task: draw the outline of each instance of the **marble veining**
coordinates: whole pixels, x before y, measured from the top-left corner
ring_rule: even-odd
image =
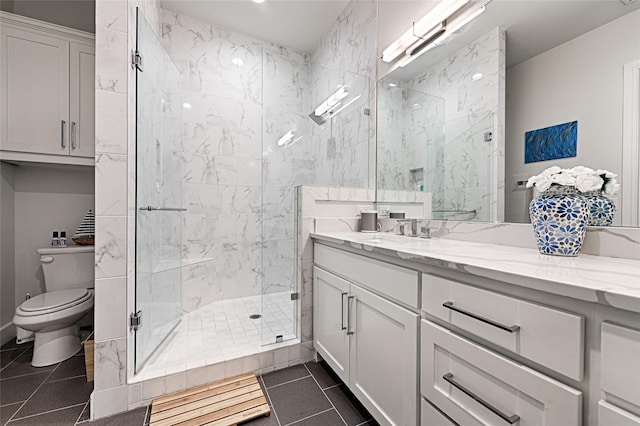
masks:
[[[609,305],[618,308],[640,312],[640,264],[635,260],[586,255],[568,258],[542,255],[535,249],[516,247],[447,239],[437,239],[423,240],[385,234],[367,235],[351,232],[326,232],[310,234],[317,241],[323,241],[392,257],[465,272],[525,287],[586,301]]]

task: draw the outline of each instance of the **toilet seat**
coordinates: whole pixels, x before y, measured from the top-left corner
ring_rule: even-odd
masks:
[[[85,288],[78,289],[62,290],[57,291],[47,292],[31,298],[22,303],[18,308],[16,314],[23,317],[34,316],[39,316],[58,312],[78,305],[92,298],[92,292]]]

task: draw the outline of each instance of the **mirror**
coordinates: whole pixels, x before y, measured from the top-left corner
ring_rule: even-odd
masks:
[[[419,191],[431,196],[431,218],[458,220],[529,222],[528,205],[534,194],[522,182],[554,165],[566,168],[582,165],[596,169],[605,169],[617,174],[622,190],[612,198],[618,206],[613,225],[638,226],[639,159],[640,83],[640,1],[522,1],[493,0],[482,14],[445,41],[403,67],[379,61],[377,116],[377,187],[380,201],[393,201],[393,191]],[[575,121],[578,126],[576,156],[525,163],[525,132]],[[426,13],[434,2],[381,1],[379,16],[379,54]]]

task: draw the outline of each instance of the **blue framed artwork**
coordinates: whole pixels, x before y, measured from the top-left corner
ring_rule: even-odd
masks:
[[[529,163],[557,159],[563,158],[576,157],[577,153],[577,134],[578,122],[574,121],[540,129],[529,131],[525,133],[525,163]]]

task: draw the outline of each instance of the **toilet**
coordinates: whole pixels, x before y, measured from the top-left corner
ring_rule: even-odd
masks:
[[[14,325],[35,333],[33,356],[31,366],[38,367],[52,365],[69,358],[76,354],[81,347],[78,331],[78,322],[94,306],[94,246],[74,246],[63,248],[42,248],[37,250],[44,273],[45,293],[29,298],[17,308],[13,320]]]

